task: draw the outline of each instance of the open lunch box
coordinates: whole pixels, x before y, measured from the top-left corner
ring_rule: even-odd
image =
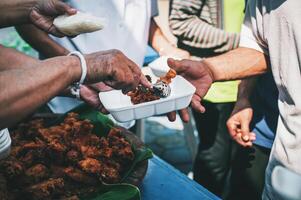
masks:
[[[173,111],[180,110],[189,106],[192,97],[195,92],[195,87],[181,76],[177,75],[172,81],[170,85],[171,89],[171,93],[168,97],[157,100],[152,101],[138,104],[134,105],[131,101],[130,97],[124,94],[119,90],[113,90],[99,93],[99,97],[104,106],[110,113],[116,121],[123,122],[149,117],[151,116],[164,114]],[[152,80],[156,80],[159,78],[153,74],[150,68],[143,68],[143,73],[150,76]]]

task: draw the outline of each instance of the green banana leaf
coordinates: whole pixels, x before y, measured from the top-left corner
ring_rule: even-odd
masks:
[[[129,184],[122,183],[118,184],[107,184],[103,183],[98,192],[88,197],[82,198],[82,200],[140,200],[140,191],[136,186]],[[80,119],[89,119],[94,126],[94,133],[100,136],[106,136],[109,132],[112,127],[114,127],[114,122],[106,116],[85,104],[82,104],[69,112],[74,112],[79,114]],[[145,147],[138,148],[133,144],[132,145],[135,155],[134,160],[129,168],[125,173],[122,178],[123,183],[127,178],[133,171],[137,165],[139,163],[145,160],[149,159],[153,157],[153,153],[150,149]],[[52,124],[57,124],[62,122],[66,116],[65,114]]]

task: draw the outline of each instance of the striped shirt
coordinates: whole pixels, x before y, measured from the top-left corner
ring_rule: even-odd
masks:
[[[237,48],[239,43],[239,34],[224,31],[223,6],[223,0],[173,0],[169,18],[170,27],[173,33],[178,39],[178,46],[191,52],[192,55],[200,57],[207,57],[212,56]]]

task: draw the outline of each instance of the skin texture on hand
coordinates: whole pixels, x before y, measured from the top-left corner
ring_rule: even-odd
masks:
[[[104,91],[105,90],[101,90],[97,89],[97,86],[89,85],[82,85],[80,89],[80,96],[83,101],[84,101],[89,105],[96,109],[105,114],[109,114],[109,113],[105,108],[101,102],[99,98],[98,94],[100,91]]]
[[[136,88],[140,83],[146,87],[151,87],[151,85],[146,78],[142,73],[139,67],[132,61],[125,56],[121,51],[117,50],[111,50],[107,51],[102,51],[104,52],[90,54],[85,56],[87,63],[88,68],[86,82],[103,82],[107,85],[115,89],[121,89],[124,94]]]
[[[29,17],[32,23],[44,31],[58,37],[63,37],[64,35],[56,29],[53,23],[54,18],[57,16],[65,14],[72,15],[77,13],[76,9],[72,8],[67,4],[59,0],[40,0],[31,10],[29,14]]]
[[[253,115],[253,110],[250,105],[249,101],[247,100],[240,99],[235,105],[234,109],[230,117],[227,122],[227,127],[230,135],[233,140],[234,140],[240,145],[244,147],[251,147],[253,142],[256,138],[256,137],[255,133],[251,132],[250,131],[250,125]]]

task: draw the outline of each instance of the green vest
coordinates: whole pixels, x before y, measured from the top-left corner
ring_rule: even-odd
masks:
[[[228,32],[234,32],[239,33],[244,16],[244,12],[245,2],[244,0],[223,0],[223,14],[224,26],[224,30]],[[204,100],[206,100],[213,103],[220,103],[235,102],[237,98],[238,85],[239,81],[229,81],[227,82],[217,82],[213,84],[208,92],[204,98]]]

